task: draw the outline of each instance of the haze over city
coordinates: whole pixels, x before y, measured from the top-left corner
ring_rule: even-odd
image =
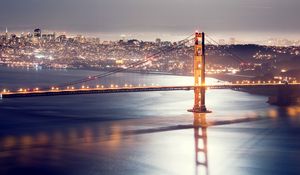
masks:
[[[63,32],[96,36],[106,39],[119,39],[121,34],[125,34],[129,37],[138,39],[149,40],[153,40],[158,37],[167,40],[176,40],[193,30],[199,29],[215,35],[219,38],[224,38],[235,37],[241,40],[252,42],[268,39],[272,37],[294,39],[300,39],[299,32],[300,24],[298,20],[300,13],[298,9],[300,2],[297,0],[231,0],[224,1],[214,0],[207,1],[191,0],[153,0],[149,1],[133,0],[87,0],[83,1],[79,0],[28,0],[24,1],[14,0],[2,0],[0,10],[0,30],[4,32],[6,26],[11,31],[15,32],[30,31],[34,28],[39,28],[46,29],[50,31]]]

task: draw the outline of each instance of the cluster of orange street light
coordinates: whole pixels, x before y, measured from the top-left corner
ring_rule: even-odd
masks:
[[[77,88],[73,86],[68,86],[64,89],[57,87],[52,86],[49,90],[52,91],[75,90],[84,90],[95,89],[112,88],[118,88],[122,86],[112,84],[108,87],[103,86],[105,85],[97,85],[94,87],[93,88],[87,85],[83,85],[79,88]],[[42,90],[38,87],[33,89],[25,88],[21,88],[16,91],[20,93],[33,92],[39,92],[48,91],[46,90]],[[148,85],[144,84],[138,84],[138,86],[134,86],[131,84],[126,84],[122,87],[125,88],[141,87],[145,87]],[[9,93],[13,92],[7,89],[3,89],[1,93],[1,90],[0,93],[7,94],[5,93]],[[151,86],[158,86],[160,85],[156,84],[152,83]]]
[[[91,87],[87,85],[83,85],[79,88],[77,88],[73,86],[68,86],[64,89],[58,87],[54,87],[54,86],[49,89],[51,91],[60,91],[69,90],[67,91],[76,90],[85,90],[94,89],[113,88],[122,88],[120,87],[126,88],[143,87],[147,87],[147,85],[145,84],[138,84],[138,86],[134,86],[131,84],[126,84],[123,86],[121,86],[112,84],[107,87],[106,87],[103,85],[96,85],[95,87]],[[295,84],[299,83],[295,80],[291,82],[283,81],[254,81],[245,80],[241,81],[238,81],[230,83],[233,85],[241,85],[241,84],[245,85],[249,84],[250,85],[271,84],[283,84],[287,83],[291,84]],[[41,90],[39,87],[32,89],[25,88],[21,88],[17,90],[18,93],[35,92],[39,92],[48,91],[46,90]],[[0,91],[1,94],[11,93],[11,91],[7,89],[3,89],[2,92]],[[152,83],[151,85],[152,87],[160,85]]]
[[[296,84],[297,82],[296,80],[292,81],[293,82],[281,81],[270,81],[272,80],[266,81],[259,81],[261,80],[255,81],[244,80],[242,81],[237,81],[233,84],[282,84],[287,83]]]

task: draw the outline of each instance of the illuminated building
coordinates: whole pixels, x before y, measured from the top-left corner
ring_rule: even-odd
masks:
[[[41,38],[42,34],[42,33],[41,29],[35,29],[34,32],[34,37],[37,38]]]

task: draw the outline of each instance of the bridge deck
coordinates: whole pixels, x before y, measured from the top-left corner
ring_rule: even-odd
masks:
[[[157,86],[135,87],[131,87],[109,88],[100,88],[78,89],[74,89],[58,90],[34,91],[36,90],[29,91],[23,92],[25,91],[19,92],[21,91],[13,92],[3,92],[0,94],[0,98],[8,98],[23,97],[46,96],[70,95],[85,94],[90,94],[113,93],[137,92],[162,91],[172,91],[189,90],[193,90],[198,87],[199,88],[204,87],[208,89],[236,89],[259,88],[267,88],[290,87],[299,87],[300,89],[300,83],[296,83],[285,85],[287,84],[273,84],[269,83],[271,84],[220,84],[201,86]]]

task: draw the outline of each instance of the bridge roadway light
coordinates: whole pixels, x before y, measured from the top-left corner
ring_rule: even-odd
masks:
[[[9,90],[3,89],[3,91],[1,92],[5,93],[9,92]]]
[[[75,89],[72,85],[71,89],[74,90]]]

